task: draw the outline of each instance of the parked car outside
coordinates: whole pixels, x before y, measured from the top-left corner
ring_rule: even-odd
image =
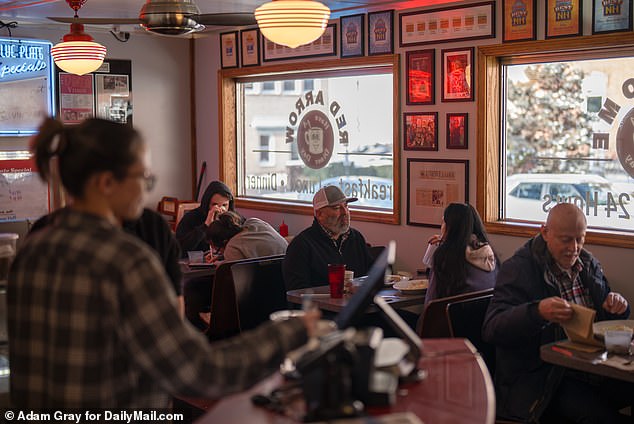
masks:
[[[516,174],[506,178],[506,196],[504,215],[506,219],[544,222],[549,210],[557,204],[564,202],[576,204],[585,213],[589,227],[596,227],[634,231],[630,193],[620,192],[606,179],[597,175],[571,174]]]

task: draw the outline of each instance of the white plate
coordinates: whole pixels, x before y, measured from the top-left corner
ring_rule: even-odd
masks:
[[[605,332],[609,330],[620,330],[624,327],[630,328],[634,330],[634,320],[608,320],[606,321],[601,321],[593,323],[593,329],[594,335],[598,338],[602,340],[604,339]]]
[[[407,280],[398,282],[393,285],[394,289],[398,290],[404,294],[423,294],[428,287],[429,281],[426,279],[418,279],[416,280]]]
[[[386,275],[384,284],[387,286],[391,286],[396,283],[404,281],[409,280],[409,278],[399,275]]]

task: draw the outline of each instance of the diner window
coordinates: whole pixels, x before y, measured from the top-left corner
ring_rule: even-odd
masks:
[[[558,41],[549,45],[549,54],[536,53],[534,47],[528,55],[520,49],[509,56],[508,51],[496,46],[480,47],[484,57],[479,70],[483,87],[478,101],[486,105],[486,111],[481,111],[477,122],[484,122],[484,130],[480,134],[479,170],[495,169],[494,174],[478,172],[479,184],[483,189],[478,194],[479,207],[492,232],[512,234],[532,234],[536,226],[544,222],[550,209],[557,204],[564,202],[575,204],[583,211],[588,223],[589,239],[595,243],[623,245],[634,243],[634,137],[634,81],[629,70],[634,66],[634,52],[632,48],[607,47],[600,41],[587,41],[595,47],[573,52],[556,49]],[[486,76],[495,76],[500,82],[500,92]],[[495,128],[494,121],[500,122],[499,131]],[[617,237],[606,237],[607,233]]]
[[[312,198],[319,188],[328,185],[338,185],[347,196],[359,198],[358,202],[351,204],[352,213],[356,218],[391,223],[399,223],[399,188],[395,172],[398,168],[395,114],[398,99],[394,98],[397,70],[397,59],[369,67],[340,67],[347,61],[335,62],[338,69],[307,71],[290,79],[282,72],[277,80],[269,73],[261,80],[251,74],[243,78],[235,78],[236,158],[240,158],[235,169],[236,201],[244,207],[287,210],[300,213],[311,213]],[[246,89],[248,84],[261,83],[263,90],[256,94]],[[273,87],[283,88],[277,97],[267,92]],[[288,92],[291,88],[300,89],[292,97]],[[238,71],[225,71],[230,75]]]

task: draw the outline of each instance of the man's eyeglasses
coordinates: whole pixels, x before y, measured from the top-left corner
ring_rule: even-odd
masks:
[[[155,186],[157,177],[153,174],[148,171],[144,171],[143,173],[130,174],[126,177],[131,178],[142,178],[144,183],[144,187],[147,192],[151,191],[154,187]]]

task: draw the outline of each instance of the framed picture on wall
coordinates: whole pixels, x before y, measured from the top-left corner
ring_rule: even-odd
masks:
[[[626,31],[632,31],[632,0],[621,0],[612,2],[593,0],[592,13],[592,34],[606,33]]]
[[[447,113],[446,118],[446,149],[468,149],[468,113]]]
[[[502,6],[503,20],[503,42],[518,41],[527,41],[536,39],[536,21],[537,0],[503,0]]]
[[[358,15],[348,16],[340,18],[340,23],[341,57],[352,57],[363,56],[365,53],[365,45],[364,41],[365,37],[364,22],[365,14],[360,14]]]
[[[406,104],[411,105],[430,105],[435,103],[435,50],[430,48],[430,50],[414,51],[408,51],[406,54],[406,85],[407,89]]]
[[[546,32],[545,36],[547,39],[551,38],[577,36],[582,35],[582,0],[569,0],[566,4],[566,8],[561,8],[557,0],[546,0]]]
[[[468,160],[420,159],[410,157],[407,161],[407,224],[440,228],[442,221],[443,212],[446,206],[453,202],[464,203],[468,201]]]
[[[260,65],[259,46],[259,29],[249,29],[247,30],[240,31],[240,35],[242,60],[242,66],[246,67],[249,66],[256,66]]]
[[[466,5],[445,7],[437,9],[409,12],[399,14],[399,33],[400,37],[399,42],[401,47],[444,42],[453,42],[489,38],[495,38],[496,27],[495,22],[495,2],[490,1]]]
[[[303,45],[293,49],[289,47],[276,44],[263,36],[261,37],[262,57],[264,62],[292,59],[308,57],[325,56],[337,56],[337,33],[336,24],[332,23],[327,26],[323,34],[311,43]]]
[[[474,101],[474,65],[473,61],[474,55],[474,47],[469,48],[447,49],[442,49],[442,102]]]
[[[393,9],[388,11],[374,12],[368,14],[368,55],[389,54],[393,53],[393,35],[394,31],[393,26],[393,17],[394,13]]]
[[[437,128],[438,112],[430,112],[420,113],[404,113],[403,118],[404,150],[413,150],[434,151],[438,151],[438,134]]]
[[[238,31],[231,32],[225,33],[220,34],[221,60],[221,68],[234,68],[238,67]]]

